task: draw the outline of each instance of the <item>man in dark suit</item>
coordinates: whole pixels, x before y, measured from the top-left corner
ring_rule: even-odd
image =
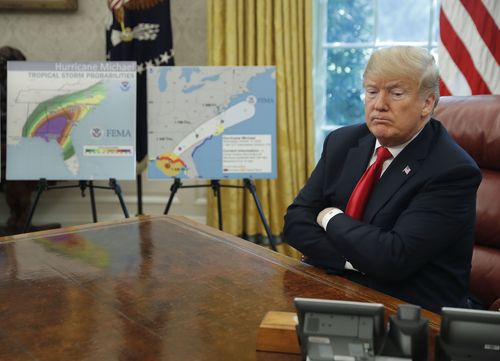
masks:
[[[333,131],[325,140],[322,155],[310,178],[288,209],[285,218],[284,237],[286,242],[303,253],[307,262],[345,276],[354,281],[438,313],[443,306],[466,307],[473,242],[476,192],[481,180],[481,174],[475,162],[451,138],[440,122],[430,118],[439,98],[438,72],[434,59],[426,50],[412,47],[394,47],[377,50],[370,59],[364,73],[365,103],[365,124],[349,126]],[[360,178],[374,167],[379,167],[372,189],[367,192],[358,192],[365,186]],[[384,159],[377,160],[378,147],[383,147],[387,155]],[[359,202],[367,193],[366,200]]]

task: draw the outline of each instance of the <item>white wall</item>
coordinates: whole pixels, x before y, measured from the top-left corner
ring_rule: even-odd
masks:
[[[106,5],[106,0],[79,0],[78,12],[70,13],[38,12],[34,13],[20,12],[0,12],[0,46],[8,45],[18,48],[27,56],[28,60],[51,61],[88,61],[105,59],[105,26],[109,12]],[[206,27],[206,0],[171,0],[171,11],[176,65],[207,65]],[[92,219],[89,194],[84,199],[80,195],[80,190],[76,188],[43,192],[33,220],[34,224],[57,222],[67,225],[90,223]],[[181,214],[201,222],[206,222],[206,188],[195,189],[183,189],[178,192],[170,213]],[[171,181],[148,181],[146,173],[143,173],[143,213],[148,214],[159,214],[163,212],[170,193]],[[123,214],[113,190],[96,190],[98,217],[100,221],[123,218]],[[137,213],[136,185],[134,181],[121,181],[125,202],[132,217]],[[9,211],[2,194],[0,194],[0,224],[4,224]],[[107,182],[98,182],[97,185],[107,185]]]

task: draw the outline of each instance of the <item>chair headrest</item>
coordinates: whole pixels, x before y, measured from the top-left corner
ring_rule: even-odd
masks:
[[[493,170],[500,170],[500,95],[477,95],[475,96],[447,96],[441,97],[439,103],[434,112],[433,117],[442,122],[450,134],[460,146],[472,156],[480,168],[487,168]]]

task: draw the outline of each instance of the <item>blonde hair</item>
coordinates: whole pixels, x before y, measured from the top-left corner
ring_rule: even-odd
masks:
[[[409,46],[394,46],[396,47],[383,48],[374,52],[370,58],[363,74],[364,82],[368,76],[379,77],[386,79],[409,79],[418,84],[419,94],[425,97],[433,93],[435,96],[435,101],[434,108],[437,104],[440,96],[439,91],[439,72],[435,61],[432,55],[426,50],[422,48]]]

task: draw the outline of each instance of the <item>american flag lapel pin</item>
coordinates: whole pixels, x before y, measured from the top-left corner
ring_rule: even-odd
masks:
[[[411,168],[407,165],[403,170],[403,174],[404,172],[406,176],[407,175],[411,172]]]

